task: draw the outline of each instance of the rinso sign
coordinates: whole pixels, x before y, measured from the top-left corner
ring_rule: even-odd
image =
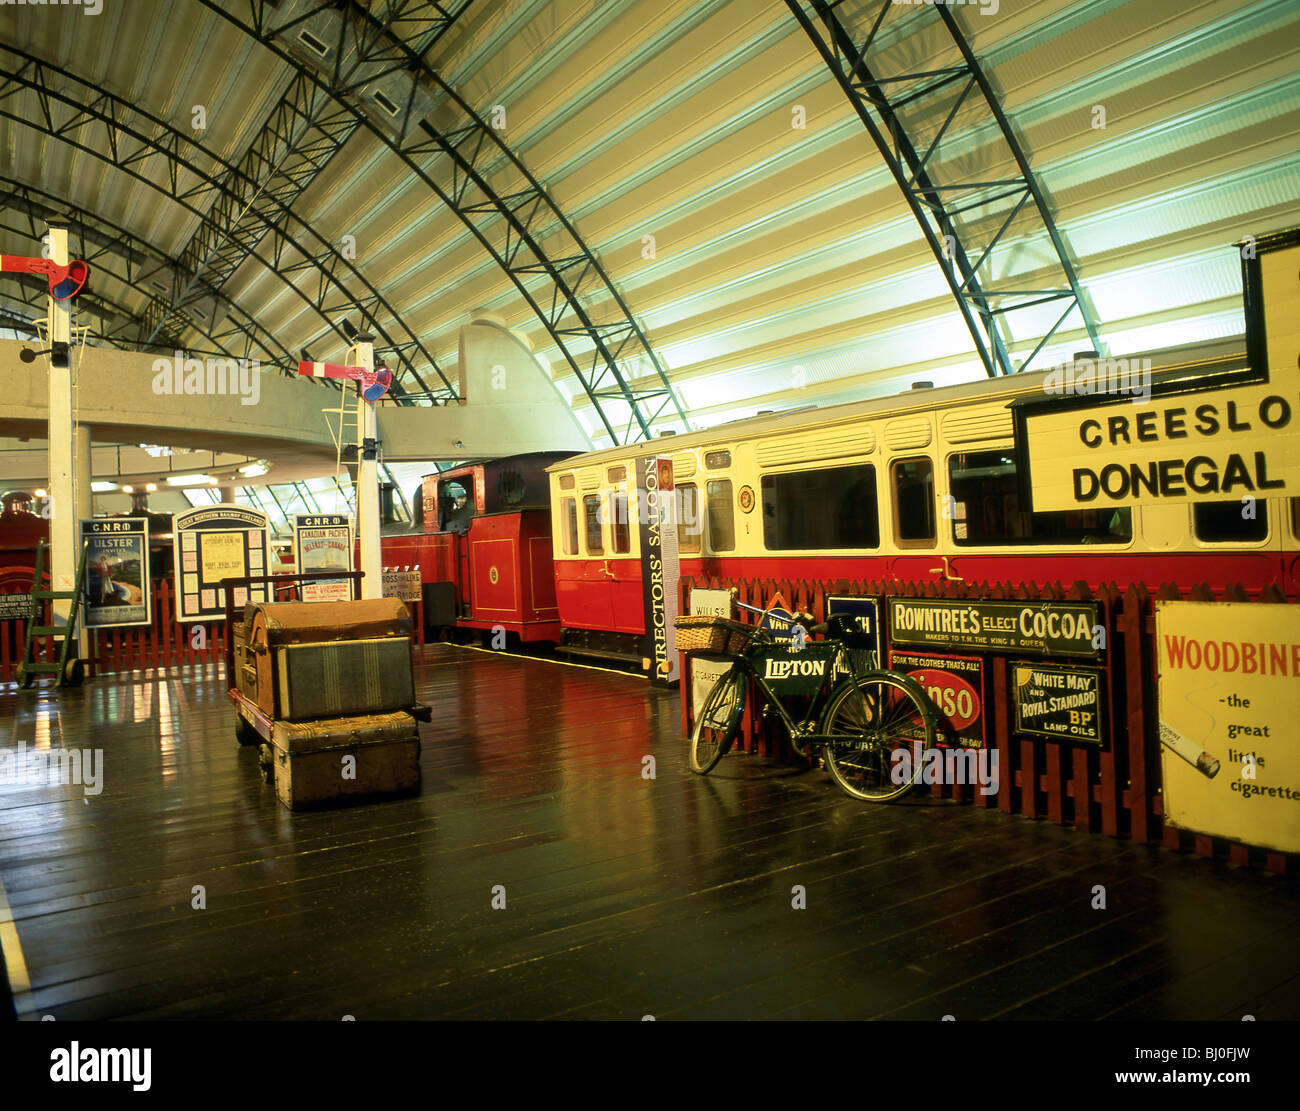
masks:
[[[1119,397],[1020,402],[1014,407],[1017,443],[1028,464],[1027,492],[1035,512],[1138,505],[1300,495],[1300,241],[1292,234],[1265,241],[1243,247],[1250,370],[1216,377],[1193,371],[1166,377],[1153,388],[1150,399]],[[1098,382],[1106,378],[1105,366],[1118,360],[1096,360]]]

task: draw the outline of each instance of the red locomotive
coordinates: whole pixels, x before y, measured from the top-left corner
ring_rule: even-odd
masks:
[[[471,464],[425,477],[415,509],[415,532],[384,534],[381,551],[385,567],[420,569],[425,626],[430,629],[454,628],[507,632],[523,643],[560,640],[551,544],[550,512],[546,468],[568,457],[565,452],[542,452]]]

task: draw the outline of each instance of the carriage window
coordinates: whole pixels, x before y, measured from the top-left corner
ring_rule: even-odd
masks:
[[[929,546],[936,540],[933,481],[933,462],[927,457],[895,461],[892,466],[896,537],[901,546]]]
[[[679,515],[677,528],[679,553],[699,553],[701,549],[701,522],[699,512],[697,487],[693,484],[683,484],[676,487],[678,495],[677,504]]]
[[[468,476],[453,480],[446,480],[439,483],[439,523],[442,531],[467,532],[475,510],[472,478]]]
[[[732,494],[732,484],[730,480],[709,480],[707,484],[707,507],[710,549],[715,552],[733,551],[735,546],[734,517]]]
[[[628,519],[628,499],[626,493],[616,492],[609,496],[609,505],[612,535],[612,549],[615,554],[625,554],[630,552],[630,529]]]
[[[1250,517],[1244,515],[1245,504],[1240,500],[1193,503],[1193,523],[1195,538],[1204,542],[1229,543],[1254,543],[1264,540],[1268,534],[1267,503],[1262,499],[1255,499]]]
[[[611,467],[607,469],[607,479],[609,483],[613,484],[625,482],[627,477],[627,470],[626,466],[619,466],[615,467]]]
[[[565,474],[559,476],[558,484],[561,489],[570,490],[575,488],[575,477],[573,473]]]
[[[562,550],[565,555],[578,555],[578,529],[576,503],[575,498],[564,498],[561,502],[562,532]]]
[[[586,495],[583,499],[587,554],[603,554],[603,547],[602,528],[600,506],[600,497],[596,495]]]
[[[953,538],[957,545],[1124,543],[1132,538],[1131,512],[1127,507],[1086,509],[1033,513],[1021,510],[1015,460],[1010,449],[954,454],[949,460]]]
[[[762,486],[764,541],[769,550],[804,549],[873,549],[879,547],[879,533],[874,465],[856,466],[763,475]]]

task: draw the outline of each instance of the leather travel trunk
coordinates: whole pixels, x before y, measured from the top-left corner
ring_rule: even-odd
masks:
[[[373,796],[414,792],[420,784],[420,743],[417,722],[408,712],[377,715],[340,717],[308,722],[275,721],[270,748],[277,798],[291,810],[330,805]],[[354,757],[354,765],[345,761],[345,757]],[[352,777],[344,777],[350,766]]]

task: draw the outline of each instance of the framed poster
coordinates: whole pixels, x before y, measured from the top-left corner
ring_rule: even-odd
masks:
[[[1104,743],[1104,711],[1102,671],[1095,669],[1065,667],[1057,665],[1016,662],[1011,665],[1012,685],[1016,733],[1090,745],[1100,748]]]
[[[85,549],[86,568],[83,589],[83,626],[88,629],[129,626],[150,625],[152,619],[149,568],[148,522],[146,518],[81,520],[80,536]]]
[[[353,534],[350,517],[342,514],[296,514],[293,521],[294,549],[297,570],[305,573],[335,571],[348,572],[353,569]],[[341,579],[302,583],[301,600],[308,602],[350,600],[352,595],[351,580]]]
[[[890,651],[890,669],[905,673],[921,686],[940,715],[938,742],[979,749],[985,748],[986,731],[983,690],[983,660],[975,657],[935,656]],[[918,728],[909,739],[923,740]]]
[[[177,622],[225,620],[224,596],[220,586],[222,578],[269,575],[268,517],[259,511],[240,506],[223,504],[195,509],[176,516],[173,520]],[[236,606],[268,600],[266,584],[256,584],[250,590],[238,589],[233,596]]]
[[[890,645],[964,649],[989,652],[1009,651],[1027,655],[1074,656],[1097,660],[1100,648],[1093,640],[1100,618],[1100,608],[1097,602],[1051,601],[952,600],[925,598],[893,598],[889,599]]]
[[[1294,725],[1300,700],[1300,637],[1296,637],[1300,606],[1288,604],[1157,601],[1155,617],[1158,664],[1159,723],[1165,820],[1169,825],[1285,853],[1300,852],[1300,737]]]

